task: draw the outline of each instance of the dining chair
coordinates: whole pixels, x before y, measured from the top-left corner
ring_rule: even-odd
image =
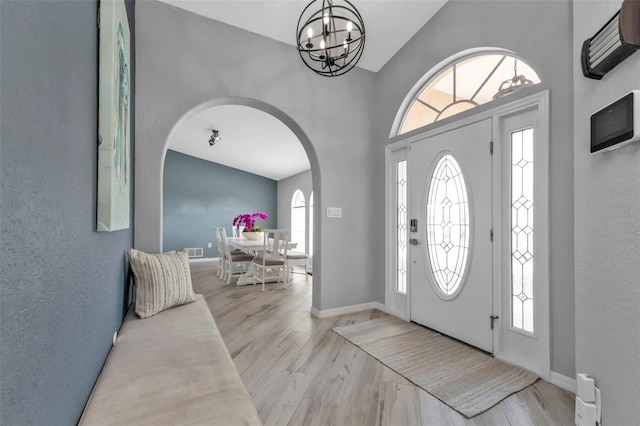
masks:
[[[286,256],[287,266],[287,270],[291,279],[294,272],[293,271],[293,266],[298,265],[304,266],[304,273],[306,281],[308,282],[308,266],[309,256],[305,253],[292,250],[287,252]]]
[[[253,280],[254,286],[258,280],[262,283],[262,292],[265,288],[265,282],[276,277],[279,282],[280,277],[284,282],[286,289],[288,282],[287,259],[286,261],[289,238],[289,229],[264,229],[263,246],[259,254],[254,258],[252,263],[253,271]],[[267,271],[279,273],[277,275],[267,274]]]
[[[226,234],[226,230],[223,229],[219,231],[223,244],[224,255],[225,259],[224,264],[224,273],[226,277],[226,281],[227,285],[230,284],[232,277],[241,275],[248,272],[252,266],[253,255],[241,251],[239,252],[236,251],[232,252],[228,243]]]

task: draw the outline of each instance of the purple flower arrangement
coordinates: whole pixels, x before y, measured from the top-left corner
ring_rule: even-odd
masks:
[[[250,214],[243,214],[239,215],[233,219],[232,225],[239,230],[242,225],[244,225],[243,232],[261,232],[264,230],[256,224],[256,217],[264,220],[268,220],[268,215],[263,212],[257,212]]]

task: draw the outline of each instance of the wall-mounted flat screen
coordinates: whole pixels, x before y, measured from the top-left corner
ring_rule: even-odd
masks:
[[[602,109],[591,116],[591,143],[590,150],[592,154],[603,150],[612,150],[626,144],[640,140],[640,90],[633,90],[633,91]]]

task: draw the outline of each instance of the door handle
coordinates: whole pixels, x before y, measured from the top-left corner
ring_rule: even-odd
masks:
[[[419,242],[417,238],[411,238],[409,241],[411,245],[419,245]]]

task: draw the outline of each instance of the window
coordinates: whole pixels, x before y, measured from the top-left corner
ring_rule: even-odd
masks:
[[[291,241],[297,243],[297,251],[306,252],[305,245],[305,237],[306,227],[305,223],[306,217],[306,210],[305,197],[301,190],[296,190],[292,196],[291,207]]]
[[[308,253],[310,257],[313,257],[313,229],[314,231],[313,212],[314,202],[313,191],[310,196],[309,203],[309,242]]]
[[[400,126],[399,135],[473,108],[514,92],[523,87],[540,83],[540,79],[532,68],[521,60],[507,53],[476,53],[471,56],[465,56],[440,71],[436,71],[419,92],[413,100],[406,111]]]
[[[396,224],[397,228],[396,257],[397,273],[396,280],[396,291],[402,294],[406,294],[407,290],[407,218],[408,214],[407,203],[407,160],[401,160],[396,163]]]
[[[533,334],[534,330],[534,257],[533,248],[534,226],[533,221],[534,207],[534,166],[533,162],[534,140],[534,128],[529,128],[511,133],[511,290],[511,309],[512,313],[511,326]]]
[[[432,272],[438,288],[444,296],[453,296],[461,286],[467,262],[469,247],[469,207],[466,186],[462,172],[458,163],[452,155],[446,153],[438,160],[431,177],[428,195],[426,226],[428,252]]]

